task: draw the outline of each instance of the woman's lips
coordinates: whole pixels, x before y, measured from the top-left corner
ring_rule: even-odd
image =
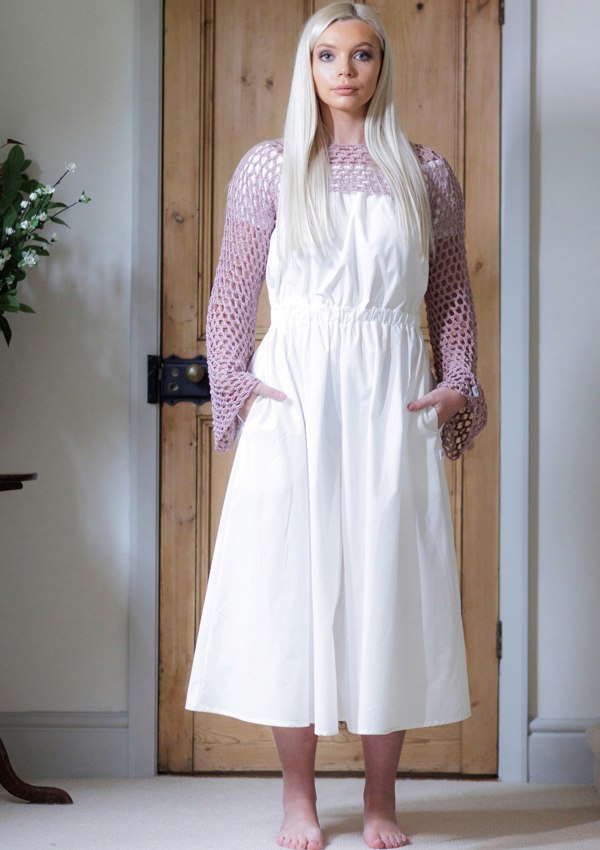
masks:
[[[341,94],[351,94],[355,92],[357,90],[353,87],[347,86],[341,86],[333,89],[336,93]]]

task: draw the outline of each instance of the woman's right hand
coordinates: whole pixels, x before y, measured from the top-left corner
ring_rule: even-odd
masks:
[[[264,396],[272,398],[278,401],[282,401],[287,398],[286,394],[279,390],[269,386],[261,382],[259,382],[243,404],[238,414],[241,420],[245,421],[253,404],[258,396]]]

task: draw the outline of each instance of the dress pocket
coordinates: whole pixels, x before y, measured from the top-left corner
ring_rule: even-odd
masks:
[[[434,405],[432,405],[425,408],[420,412],[418,420],[419,429],[424,433],[428,434],[432,434],[440,435],[442,428],[439,424],[437,411]]]
[[[245,419],[238,414],[239,431],[240,435],[243,430],[244,430],[254,417],[256,413],[257,406],[260,406],[260,402],[267,398],[264,396],[258,395],[252,404],[249,411],[246,415]]]

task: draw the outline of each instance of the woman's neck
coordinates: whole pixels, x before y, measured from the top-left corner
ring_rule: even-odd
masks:
[[[321,114],[325,130],[330,143],[335,144],[357,145],[365,143],[364,128],[365,124],[364,117],[359,118],[339,111],[334,111],[322,105],[321,110]]]

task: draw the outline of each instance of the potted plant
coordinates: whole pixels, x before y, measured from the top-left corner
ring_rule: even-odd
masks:
[[[53,185],[46,185],[29,177],[26,171],[31,164],[23,152],[22,143],[9,139],[3,147],[12,146],[4,162],[0,163],[0,329],[8,346],[12,333],[6,314],[19,312],[32,313],[33,309],[19,300],[18,285],[25,278],[28,269],[38,264],[39,257],[49,255],[48,247],[59,239],[55,232],[48,239],[40,234],[48,222],[69,226],[57,216],[56,211],[64,212],[79,203],[88,203],[90,199],[83,190],[76,202],[68,205],[53,199],[56,188],[67,174],[75,172],[75,163],[65,163],[65,171]]]

